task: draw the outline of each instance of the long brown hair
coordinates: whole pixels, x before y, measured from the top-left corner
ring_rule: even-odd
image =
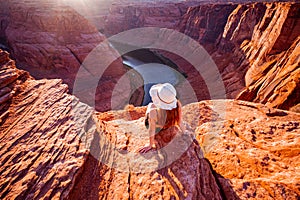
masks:
[[[182,106],[179,100],[177,100],[177,107],[171,110],[158,109],[159,115],[160,116],[164,119],[164,124],[163,129],[165,129],[169,128],[173,126],[180,126],[181,120],[181,108]]]

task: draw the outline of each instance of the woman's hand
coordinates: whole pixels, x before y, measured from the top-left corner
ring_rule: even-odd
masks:
[[[155,150],[156,149],[156,145],[145,145],[145,146],[139,149],[138,152],[141,153],[146,153],[152,150]]]
[[[155,150],[157,146],[157,143],[155,139],[155,132],[157,116],[157,112],[155,108],[156,108],[154,104],[149,104],[151,107],[149,111],[149,115],[146,116],[150,117],[148,119],[149,130],[148,128],[149,134],[149,144],[146,145],[138,150],[139,153],[146,153],[152,150]],[[148,106],[147,110],[149,108]]]

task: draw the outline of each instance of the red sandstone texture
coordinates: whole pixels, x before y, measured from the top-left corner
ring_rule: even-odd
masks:
[[[225,120],[218,119],[213,122],[207,122],[196,128],[195,134],[204,152],[204,157],[210,161],[221,186],[225,192],[227,199],[233,199],[232,193],[227,193],[228,189],[228,182],[229,182],[239,199],[298,199],[300,195],[298,186],[300,181],[298,164],[300,160],[299,156],[300,150],[299,141],[300,137],[299,120],[300,115],[295,113],[271,108],[258,104],[240,101],[226,101],[226,115]],[[201,102],[200,105],[205,106],[214,110],[213,102]],[[187,110],[195,110],[194,105],[189,105],[184,108]]]
[[[162,3],[164,2],[159,3],[149,2],[150,3],[142,2],[117,2],[111,6],[109,14],[106,17],[106,22],[104,25],[103,30],[106,35],[113,35],[123,31],[141,27],[151,27],[174,28],[180,21],[182,16],[187,10],[189,6],[193,4],[188,2],[182,3],[174,3],[170,2]]]
[[[82,169],[83,164],[87,158],[89,146],[87,140],[93,137],[95,129],[87,124],[93,119],[92,118],[93,109],[82,103],[75,97],[67,94],[67,85],[63,84],[61,80],[57,79],[49,80],[34,80],[27,72],[17,69],[14,61],[10,60],[7,53],[0,49],[0,140],[1,144],[0,153],[0,199],[63,199],[68,195],[77,175]]]
[[[67,94],[67,86],[57,79],[49,80],[34,80],[26,71],[18,70],[6,52],[0,50],[0,134],[1,145],[0,152],[0,199],[150,199],[294,199],[298,199],[300,195],[298,187],[300,180],[298,167],[300,148],[299,144],[300,122],[300,114],[271,108],[261,104],[232,100],[204,101],[183,106],[183,115],[186,126],[186,132],[177,132],[180,141],[173,136],[171,142],[177,141],[173,151],[179,157],[168,164],[167,152],[160,151],[147,155],[140,155],[135,151],[147,143],[148,137],[144,122],[145,107],[136,108],[128,105],[125,110],[96,113],[87,105],[79,102],[77,98]],[[151,165],[152,161],[161,168],[146,171]],[[168,145],[163,139],[160,144]]]
[[[97,66],[91,66],[93,72],[89,71],[79,76],[82,80],[87,80],[92,76],[97,77],[101,76],[100,85],[94,99],[94,91],[85,87],[79,95],[81,100],[93,105],[96,100],[96,109],[101,111],[113,108],[123,108],[122,100],[128,102],[127,97],[135,87],[129,83],[130,78],[124,78],[123,88],[116,89],[122,97],[116,107],[112,106],[110,101],[114,88],[126,71],[123,67],[118,54],[104,41],[105,37],[94,27],[96,26],[108,36],[127,30],[140,27],[159,27],[173,29],[181,32],[192,38],[204,46],[218,67],[225,87],[225,93],[228,98],[235,98],[267,104],[273,107],[288,109],[299,105],[299,48],[299,3],[291,2],[285,2],[234,4],[219,3],[215,4],[200,3],[190,1],[173,3],[169,2],[161,2],[117,1],[103,4],[99,3],[94,7],[74,6],[52,1],[41,2],[32,0],[25,3],[17,1],[3,2],[0,16],[1,20],[0,39],[12,49],[12,55],[17,58],[18,64],[29,71],[37,78],[62,78],[72,91],[75,77],[80,65],[95,46],[102,42],[104,45],[95,61],[105,67],[110,66],[104,75],[96,70]],[[205,82],[205,77],[196,70],[194,66],[179,55],[175,55],[164,51],[157,51],[169,58],[179,66],[178,70],[187,75],[187,80],[192,86],[198,100],[214,98],[208,88],[212,84]],[[142,97],[137,98],[138,91],[131,99],[138,105]],[[111,64],[108,60],[116,60]],[[99,7],[99,13],[95,12]],[[92,1],[88,3],[96,3]]]
[[[235,35],[246,28],[242,26],[233,30],[228,25],[226,35],[227,39],[231,36],[230,41],[241,40],[236,42],[244,53],[249,63],[249,67],[245,75],[245,83],[246,87],[237,98],[240,99],[263,103],[273,107],[288,109],[299,103],[300,95],[300,63],[299,59],[300,49],[300,4],[268,4],[264,6],[258,5],[253,8],[247,8],[244,12],[242,8],[237,8],[236,11],[246,18],[254,19],[254,16],[248,13],[252,11],[257,12],[264,10],[264,15],[260,16],[260,20],[256,20],[254,26],[252,35],[244,35],[242,39]],[[229,33],[233,31],[235,34]]]
[[[76,94],[82,102],[88,103],[92,105],[96,102],[95,108],[100,111],[108,110],[112,109],[111,100],[113,90],[120,78],[123,78],[122,88],[118,89],[120,100],[114,102],[117,108],[123,108],[123,104],[131,90],[131,85],[128,83],[130,78],[125,76],[126,70],[123,66],[120,56],[110,45],[106,40],[106,37],[97,30],[90,22],[71,7],[60,1],[38,1],[34,0],[28,1],[11,1],[2,2],[0,14],[1,26],[0,36],[2,41],[10,50],[12,55],[16,60],[18,66],[30,72],[36,78],[60,78],[68,85],[71,93],[78,82],[82,87],[76,89]],[[99,84],[97,91],[93,88]]]
[[[144,159],[135,151],[147,142],[147,131],[143,125],[145,108],[128,107],[127,110],[102,113],[97,114],[99,121],[98,128],[100,135],[86,164],[80,180],[76,184],[70,195],[70,199],[77,198],[102,199],[221,199],[298,199],[300,194],[298,188],[300,179],[298,166],[300,149],[299,144],[299,131],[300,115],[296,113],[270,108],[260,104],[234,100],[220,100],[216,101],[204,101],[187,105],[183,107],[184,119],[196,139],[191,145],[180,157],[171,164],[153,172],[141,172],[135,171]],[[106,166],[102,162],[108,155],[111,160]],[[163,161],[164,156],[158,152],[155,156]],[[178,145],[175,152],[179,153],[182,146]],[[108,141],[103,140],[104,136]],[[114,152],[109,148],[114,148]]]
[[[288,109],[299,104],[299,43],[300,27],[299,22],[300,18],[299,14],[300,4],[295,2],[248,3],[244,4],[226,4],[222,3],[214,4],[197,4],[193,3],[179,3],[175,9],[172,5],[161,3],[159,9],[157,4],[133,3],[129,6],[121,5],[116,3],[111,10],[107,21],[108,27],[103,28],[108,35],[135,28],[153,26],[167,28],[182,32],[200,43],[208,52],[218,67],[224,83],[227,97],[263,103],[277,108]],[[175,55],[169,52],[159,51],[163,55],[169,58],[177,64],[181,72],[185,73],[197,96],[198,100],[210,99],[210,93],[206,90],[207,84],[197,70],[180,55]]]
[[[300,18],[299,14],[300,4],[294,3],[257,3],[253,4],[238,5],[202,6],[192,8],[184,15],[180,30],[200,42],[211,55],[218,67],[223,78],[227,96],[233,98],[263,103],[273,107],[288,109],[299,103],[300,96],[299,95],[299,61],[298,57],[299,53]],[[189,64],[179,59],[182,63],[179,62],[183,69]]]

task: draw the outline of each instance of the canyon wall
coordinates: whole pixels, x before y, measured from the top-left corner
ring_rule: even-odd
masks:
[[[297,46],[300,27],[299,22],[300,18],[299,13],[300,5],[291,3],[256,3],[254,4],[239,5],[230,13],[224,11],[224,5],[218,14],[218,9],[212,8],[215,13],[210,13],[207,15],[203,12],[199,11],[187,13],[188,20],[183,20],[183,27],[186,28],[179,30],[195,39],[206,48],[219,68],[222,75],[229,99],[237,97],[244,100],[266,103],[273,107],[288,109],[299,102],[294,101],[298,95],[296,91],[299,86],[299,70],[299,61],[297,58],[298,51]],[[198,24],[195,26],[201,28],[194,30],[194,26],[185,26],[185,24]],[[201,16],[209,16],[211,18],[201,19]],[[207,27],[199,25],[202,19],[202,24],[207,24]],[[221,31],[213,27],[223,27]]]
[[[123,9],[116,7],[110,11],[119,13],[117,21],[118,26],[111,25],[110,34],[140,26],[160,25],[185,33],[204,46],[216,63],[223,78],[228,97],[254,101],[254,103],[238,100],[218,100],[197,102],[183,107],[183,115],[186,130],[176,135],[171,131],[161,137],[160,146],[176,145],[174,149],[153,151],[149,154],[139,154],[137,150],[148,142],[148,132],[144,125],[145,107],[127,106],[124,110],[96,113],[93,108],[79,101],[89,101],[90,85],[96,79],[99,83],[96,110],[110,110],[113,91],[121,104],[132,93],[133,83],[140,82],[140,78],[133,80],[128,77],[117,52],[106,42],[104,37],[85,19],[68,6],[51,1],[1,1],[0,20],[0,33],[1,47],[8,49],[17,61],[11,60],[7,52],[0,49],[0,199],[223,199],[299,199],[300,172],[298,168],[300,149],[299,123],[300,115],[296,113],[277,109],[271,107],[287,109],[299,103],[299,3],[261,3],[237,5],[214,5],[188,6],[179,11],[171,6],[145,10],[139,14],[139,7],[132,5]],[[203,78],[192,65],[178,55],[162,51],[157,51],[175,62],[196,91],[198,99],[210,99]],[[124,13],[129,21],[135,16],[143,18],[128,25],[121,26]],[[68,93],[68,85],[80,96],[81,100]],[[79,74],[80,87],[74,87],[74,77]],[[24,69],[28,69],[40,80],[36,80]],[[171,16],[166,21],[161,17],[167,13]],[[110,67],[98,71],[98,65]],[[127,87],[113,88],[120,83]],[[92,51],[99,44],[104,41],[104,45]],[[85,59],[92,53],[95,57]],[[167,8],[175,10],[170,13]],[[134,102],[141,101],[138,97]]]
[[[225,40],[232,42],[241,49],[245,56],[245,58],[249,63],[249,67],[246,72],[245,77],[245,88],[237,98],[241,99],[264,103],[270,106],[284,109],[288,109],[299,103],[300,95],[299,91],[300,85],[300,65],[299,54],[300,50],[299,46],[300,42],[300,4],[279,4],[270,4],[262,5],[258,4],[253,7],[240,7],[236,9],[236,14],[231,15],[231,23],[228,23],[223,35]],[[247,26],[241,22],[248,19],[254,23]],[[241,26],[233,28],[231,24],[237,23]],[[239,33],[241,32],[250,33],[249,35]],[[253,30],[251,33],[245,30]],[[254,16],[252,13],[259,13]],[[263,12],[262,16],[258,14]],[[242,17],[235,17],[239,15]]]
[[[299,104],[299,69],[298,48],[300,31],[299,30],[299,3],[293,2],[275,2],[255,3],[227,4],[223,3],[211,4],[202,2],[197,4],[162,4],[157,8],[158,4],[145,4],[138,3],[127,6],[116,4],[110,12],[107,22],[108,26],[104,27],[104,32],[109,35],[134,28],[153,26],[172,29],[184,33],[201,44],[211,56],[218,68],[223,80],[228,98],[235,98],[267,104],[272,107],[287,109]],[[199,100],[210,99],[210,94],[204,89],[208,86],[194,66],[179,55],[159,50],[158,52],[175,62],[179,68],[178,70],[187,75],[187,79],[191,84]]]
[[[75,79],[87,80],[92,76],[100,79],[96,92],[88,87],[82,87],[77,96],[83,101],[92,105],[96,102],[95,108],[100,111],[112,109],[111,100],[113,91],[119,80],[123,77],[124,87],[118,89],[120,100],[114,108],[121,109],[131,94],[131,103],[139,106],[142,101],[141,92],[139,88],[136,93],[132,92],[138,84],[131,84],[136,80],[129,77],[124,78],[127,70],[123,66],[119,54],[105,41],[106,37],[97,31],[101,30],[108,37],[123,31],[141,27],[158,27],[172,29],[183,33],[196,41],[203,46],[210,55],[218,68],[224,84],[226,97],[263,103],[273,107],[288,109],[295,107],[299,104],[299,68],[298,49],[300,30],[299,13],[299,3],[291,2],[283,2],[231,4],[222,3],[212,4],[189,1],[185,2],[147,2],[133,1],[129,3],[125,1],[116,1],[104,4],[100,2],[94,7],[81,5],[77,10],[71,3],[50,1],[41,2],[32,0],[27,2],[13,1],[3,1],[0,16],[1,22],[0,35],[1,43],[10,49],[12,56],[17,58],[17,65],[31,72],[35,78],[60,78],[69,85],[70,92],[72,92]],[[161,50],[151,49],[177,64],[177,70],[186,76],[187,80],[192,87],[199,101],[212,98],[206,78],[195,68],[200,67],[205,71],[205,60],[199,62],[199,66],[194,66],[180,55]],[[101,43],[100,53],[94,57],[93,65],[87,68],[84,73],[78,75],[78,71],[87,57]],[[89,82],[84,85],[94,84],[96,80]],[[184,95],[187,100],[191,97]]]
[[[124,3],[118,2],[112,5],[109,12],[106,17],[105,22],[100,29],[108,36],[116,34],[120,32],[136,28],[143,27],[151,27],[174,28],[181,20],[182,16],[193,3],[184,2],[172,3],[170,2],[162,3],[149,2],[149,3],[140,1],[142,2],[122,2]],[[97,26],[101,26],[100,24]]]
[[[18,67],[27,70],[36,78],[61,78],[69,87],[70,93],[74,92],[73,89],[76,82],[87,86],[76,92],[81,101],[92,105],[96,103],[95,108],[100,111],[111,109],[111,99],[112,93],[116,84],[121,77],[128,80],[124,81],[123,88],[118,90],[120,98],[119,103],[114,102],[121,105],[117,108],[122,108],[123,104],[131,90],[129,79],[125,74],[127,71],[123,66],[120,56],[110,45],[103,34],[99,33],[95,26],[69,6],[60,1],[12,1],[2,1],[0,14],[1,20],[1,25],[0,38],[10,51],[12,57],[16,59]],[[94,81],[87,82],[87,80],[94,78]],[[92,88],[99,84],[97,89]]]
[[[263,103],[273,107],[288,109],[298,104],[300,99],[299,88],[300,84],[299,77],[299,51],[300,19],[300,4],[296,3],[253,3],[233,6],[224,5],[219,7],[213,6],[207,7],[201,6],[190,9],[184,16],[179,30],[196,40],[205,47],[218,67],[222,76],[228,98],[234,98]],[[188,63],[183,62],[182,66],[187,66]]]

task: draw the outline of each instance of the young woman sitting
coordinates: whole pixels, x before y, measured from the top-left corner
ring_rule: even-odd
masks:
[[[148,105],[145,118],[145,124],[148,129],[149,133],[149,144],[143,147],[138,151],[141,153],[145,153],[151,150],[161,148],[169,143],[173,139],[176,134],[184,129],[182,123],[181,103],[176,97],[176,90],[172,85],[168,83],[159,84],[152,86],[149,92],[153,102]]]

